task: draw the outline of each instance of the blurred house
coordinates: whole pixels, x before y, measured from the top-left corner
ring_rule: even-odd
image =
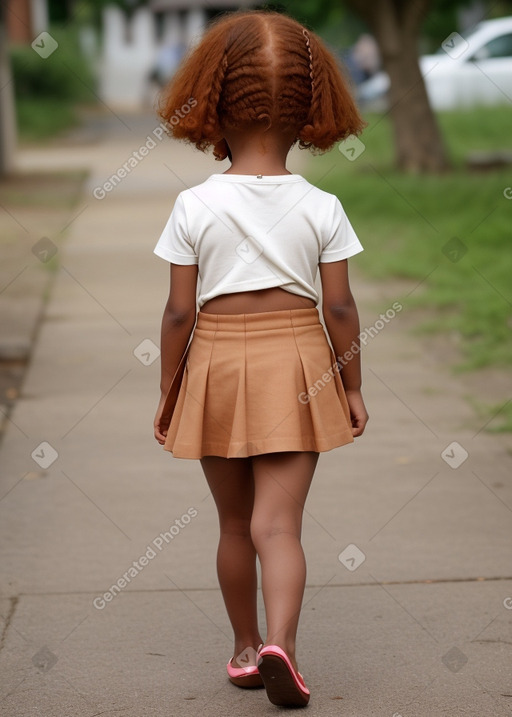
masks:
[[[130,19],[118,6],[111,5],[104,8],[102,51],[100,63],[99,89],[102,100],[110,106],[137,109],[148,103],[151,84],[162,86],[172,77],[186,49],[200,38],[208,21],[220,12],[253,7],[258,4],[252,0],[149,0],[148,5],[135,11]]]
[[[208,21],[219,13],[258,6],[254,0],[147,0],[146,4],[129,14],[116,4],[107,5],[102,13],[101,47],[98,59],[96,55],[96,33],[92,27],[81,27],[79,39],[82,49],[92,62],[98,75],[99,95],[109,107],[127,109],[138,109],[151,103],[156,89],[166,83],[174,73],[188,47],[200,38]],[[6,34],[10,41],[16,43],[31,44],[40,33],[49,29],[49,15],[48,0],[0,0],[5,11]]]

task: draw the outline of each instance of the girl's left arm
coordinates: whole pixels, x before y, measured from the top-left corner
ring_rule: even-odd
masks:
[[[161,395],[154,422],[154,434],[157,441],[163,446],[167,432],[167,427],[160,426],[161,416],[166,396],[175,372],[187,345],[196,320],[197,309],[196,304],[196,291],[198,271],[198,265],[178,265],[170,263],[170,291],[163,315],[161,329],[161,378],[160,385]]]

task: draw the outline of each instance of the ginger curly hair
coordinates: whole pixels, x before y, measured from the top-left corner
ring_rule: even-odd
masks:
[[[290,17],[276,12],[262,11],[243,11],[224,16],[210,27],[198,45],[190,51],[176,74],[160,95],[158,113],[165,123],[169,134],[177,139],[187,140],[204,152],[212,145],[216,160],[223,160],[229,151],[222,129],[241,129],[253,125],[276,126],[295,135],[294,144],[298,141],[301,149],[327,151],[338,141],[361,132],[366,123],[362,120],[335,59],[317,35]]]

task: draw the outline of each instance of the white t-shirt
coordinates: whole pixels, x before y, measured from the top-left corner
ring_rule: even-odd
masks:
[[[333,262],[349,258],[363,249],[337,197],[314,186],[298,174],[272,176],[225,174],[213,174],[203,183],[180,193],[154,251],[159,256],[172,263],[184,265],[198,264],[199,281],[198,307],[218,295],[276,287],[312,299],[318,304],[319,297],[314,285],[319,262]]]

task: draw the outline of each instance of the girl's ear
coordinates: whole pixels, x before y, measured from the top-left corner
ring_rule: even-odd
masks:
[[[227,157],[231,163],[232,157],[231,152],[225,138],[214,144],[213,152],[214,156],[217,161],[222,161]]]

